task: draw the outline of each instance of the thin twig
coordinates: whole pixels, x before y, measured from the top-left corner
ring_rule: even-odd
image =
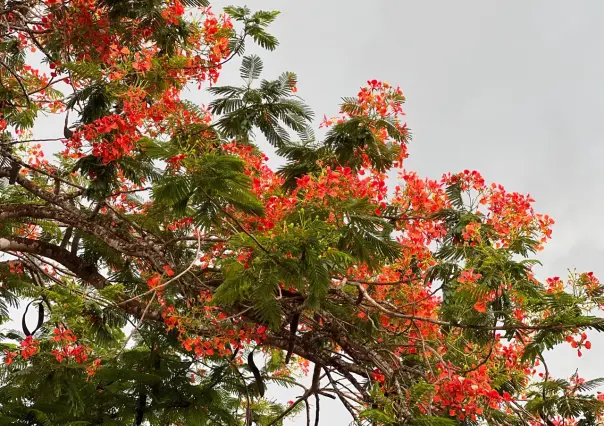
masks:
[[[604,318],[599,318],[591,323],[583,324],[570,324],[548,325],[520,325],[486,326],[471,324],[464,324],[449,322],[427,317],[423,317],[399,313],[386,308],[371,298],[361,284],[356,285],[364,296],[372,305],[388,315],[394,317],[411,320],[421,321],[439,325],[465,329],[484,330],[559,330],[581,328],[598,325],[604,323]]]
[[[247,312],[252,309],[252,307],[248,307],[242,311],[232,315],[228,317],[223,319],[217,320],[217,324],[218,323],[226,321],[239,317]]]
[[[157,291],[154,291],[152,296],[151,298],[147,304],[142,314],[139,322],[132,332],[130,333],[125,342],[122,348],[118,353],[116,356],[116,359],[124,351],[127,345],[134,334],[136,332],[137,332],[143,323],[145,317],[149,309],[157,294]]]
[[[35,139],[19,140],[15,140],[8,142],[4,142],[5,145],[17,145],[23,143],[31,143],[46,142],[61,141],[65,139],[66,138],[62,137],[60,138],[51,138]]]
[[[10,74],[14,77],[21,89],[26,99],[28,106],[31,106],[32,104],[31,100],[26,89],[21,80],[21,79],[15,71],[11,69],[8,65],[1,60],[0,61],[0,65],[7,69]]]
[[[86,188],[77,184],[75,184],[69,181],[64,179],[57,175],[52,173],[36,167],[22,161],[16,158],[9,153],[1,149],[0,148],[0,153],[4,156],[11,159],[13,161],[24,167],[51,178],[58,180],[61,182],[84,191]]]
[[[200,233],[198,231],[198,241],[196,255],[191,263],[186,269],[163,284],[159,285],[148,291],[134,297],[118,303],[118,305],[122,305],[133,301],[164,288],[176,280],[180,278],[190,271],[193,267],[198,259],[200,251],[201,243],[200,237]]]

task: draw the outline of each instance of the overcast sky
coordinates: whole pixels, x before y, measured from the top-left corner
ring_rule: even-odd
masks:
[[[401,86],[407,98],[407,121],[413,133],[407,167],[427,177],[438,178],[444,173],[470,169],[481,171],[487,180],[503,184],[508,190],[531,194],[536,200],[537,210],[551,215],[556,221],[552,240],[538,257],[545,264],[538,271],[541,278],[554,275],[565,276],[568,268],[594,272],[604,279],[604,226],[601,218],[604,207],[604,143],[604,57],[601,46],[604,42],[604,1],[506,0],[421,1],[351,0],[246,0],[251,9],[276,9],[282,12],[272,29],[282,44],[275,52],[259,52],[264,60],[266,78],[275,77],[283,71],[295,71],[299,76],[298,92],[314,109],[318,117],[336,115],[341,96],[354,96],[367,79],[383,80]],[[565,346],[550,356],[550,367],[558,375],[571,376],[577,368],[587,378],[604,375],[596,360],[604,354],[604,338],[593,336],[593,349],[578,360],[575,351]],[[346,425],[350,422],[344,409],[324,399],[322,414],[327,425]],[[226,4],[243,4],[236,0],[213,2],[217,11]],[[232,80],[236,67],[225,70],[225,81]],[[290,424],[303,425],[305,421],[302,417]]]
[[[407,98],[407,121],[413,135],[406,166],[429,178],[439,178],[444,173],[472,169],[480,171],[487,180],[503,184],[508,190],[531,194],[537,201],[537,210],[551,215],[556,221],[552,240],[538,257],[545,265],[538,270],[540,278],[566,275],[568,268],[594,272],[604,279],[604,227],[601,217],[604,210],[604,146],[601,140],[604,133],[604,61],[601,47],[604,41],[603,1],[515,0],[408,1],[380,0],[246,0],[250,8],[283,11],[271,30],[282,43],[275,52],[252,51],[260,53],[265,63],[265,77],[272,78],[284,71],[295,71],[299,76],[298,92],[313,108],[318,117],[336,115],[341,96],[354,96],[366,80],[375,78],[401,86]],[[583,377],[592,378],[603,374],[596,359],[604,353],[604,338],[592,336],[593,348],[578,359],[575,351],[565,345],[550,356],[550,368],[555,374],[568,377],[578,368]],[[347,425],[351,419],[339,404],[322,399],[322,425]],[[53,122],[42,120],[42,134],[52,137],[60,134],[61,124],[53,118]],[[235,81],[238,65],[225,68],[223,83]],[[213,1],[215,11],[230,3],[242,5],[245,0]],[[190,92],[187,97],[201,102],[206,98],[198,92]],[[292,400],[300,392],[292,391],[280,396]],[[306,420],[301,417],[289,425],[304,425]]]

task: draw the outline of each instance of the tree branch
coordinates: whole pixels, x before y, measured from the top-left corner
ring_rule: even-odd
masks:
[[[111,284],[98,270],[95,266],[86,262],[79,257],[74,255],[67,250],[46,242],[19,237],[2,237],[0,240],[0,251],[7,252],[18,252],[35,254],[52,260],[62,265],[75,274],[81,279],[94,287],[98,290],[102,290]],[[125,311],[138,317],[142,316],[145,308],[137,301],[132,300],[122,306]],[[157,320],[161,320],[161,314],[158,312],[147,312],[146,317],[150,319]]]

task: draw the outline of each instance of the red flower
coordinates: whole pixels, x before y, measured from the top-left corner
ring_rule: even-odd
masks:
[[[171,277],[172,276],[175,274],[171,267],[172,266],[167,265],[163,267],[163,268],[167,276]]]
[[[160,284],[161,280],[161,276],[157,273],[156,273],[146,280],[149,288],[152,289],[156,287]]]
[[[483,313],[486,312],[487,308],[486,303],[483,301],[479,301],[474,304],[474,309],[479,312]]]
[[[11,365],[13,362],[14,358],[15,358],[19,355],[18,352],[11,352],[6,350],[4,351],[5,355],[4,362],[6,365]]]
[[[20,344],[21,348],[21,356],[25,359],[27,359],[39,352],[39,341],[35,339],[30,335],[25,338]]]
[[[59,342],[64,340],[68,342],[74,342],[77,340],[77,336],[74,335],[71,331],[72,330],[65,329],[61,326],[62,327],[56,328],[54,329],[53,334],[54,332],[53,340]]]

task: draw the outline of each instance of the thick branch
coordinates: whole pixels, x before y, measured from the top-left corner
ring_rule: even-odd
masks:
[[[6,238],[0,238],[0,251],[7,252],[18,252],[35,254],[54,261],[62,265],[78,276],[81,279],[94,287],[99,291],[111,284],[98,270],[95,266],[84,261],[67,250],[55,245],[46,242],[19,237],[14,237]],[[141,305],[138,301],[130,301],[122,306],[125,311],[138,317],[142,316],[145,307]],[[146,317],[150,319],[158,320],[162,318],[159,312],[154,311],[152,312],[147,312]]]

